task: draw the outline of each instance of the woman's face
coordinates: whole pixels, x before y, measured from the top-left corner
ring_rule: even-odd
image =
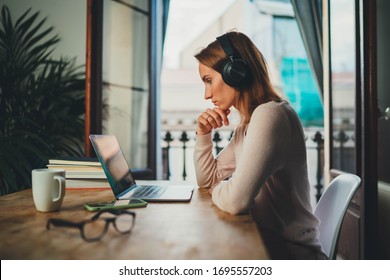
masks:
[[[206,66],[200,63],[199,66],[199,70],[200,76],[205,85],[205,90],[204,97],[206,100],[210,98],[214,105],[224,111],[228,109],[233,106],[236,107],[239,95],[239,92],[234,88],[227,85],[223,80],[221,74],[213,69]]]

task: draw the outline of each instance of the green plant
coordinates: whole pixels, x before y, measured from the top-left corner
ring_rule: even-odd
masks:
[[[43,28],[46,18],[39,20],[39,12],[32,13],[30,8],[13,23],[8,7],[2,6],[0,20],[0,195],[31,187],[31,169],[46,166],[48,158],[64,155],[82,156],[83,152],[82,146],[84,134],[84,119],[85,75],[82,67],[74,67],[74,60],[68,60],[62,59],[56,60],[49,58],[60,39],[57,35],[52,35],[53,27]]]

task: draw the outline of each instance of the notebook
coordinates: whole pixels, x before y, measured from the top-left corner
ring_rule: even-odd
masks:
[[[89,137],[93,147],[107,177],[108,181],[116,199],[122,199],[139,198],[149,202],[158,201],[190,201],[193,193],[193,186],[187,185],[138,185],[134,178],[117,139],[114,135],[90,135]]]

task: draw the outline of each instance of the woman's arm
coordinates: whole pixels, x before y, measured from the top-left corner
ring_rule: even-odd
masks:
[[[212,195],[213,202],[221,209],[232,214],[237,214],[245,212],[252,207],[254,200],[260,189],[267,179],[285,164],[285,159],[288,155],[290,147],[291,129],[289,119],[286,113],[282,107],[271,103],[259,106],[253,113],[247,132],[241,156],[237,164],[236,169],[231,179],[227,181],[223,181],[214,188]]]
[[[214,158],[213,151],[213,146],[212,137],[211,133],[204,135],[196,135],[196,141],[194,153],[194,162],[197,181],[199,187],[212,187],[214,186],[224,179],[230,176],[235,169],[234,140],[234,135],[228,145]]]

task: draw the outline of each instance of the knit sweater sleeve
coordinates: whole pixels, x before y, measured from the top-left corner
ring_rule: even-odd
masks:
[[[260,189],[269,177],[284,166],[286,162],[286,158],[289,153],[289,140],[291,137],[291,128],[288,116],[281,106],[276,106],[270,103],[266,103],[257,107],[252,115],[251,119],[244,142],[241,156],[237,163],[235,171],[232,177],[227,181],[220,182],[214,189],[212,195],[213,202],[221,209],[232,214],[237,214],[245,212],[252,208],[254,204],[254,200]]]
[[[234,136],[227,146],[215,157],[213,154],[213,146],[211,133],[205,135],[196,135],[196,141],[194,153],[194,163],[197,182],[199,187],[212,187],[214,186],[224,179],[230,176],[235,169],[236,165],[235,163],[234,146]]]

